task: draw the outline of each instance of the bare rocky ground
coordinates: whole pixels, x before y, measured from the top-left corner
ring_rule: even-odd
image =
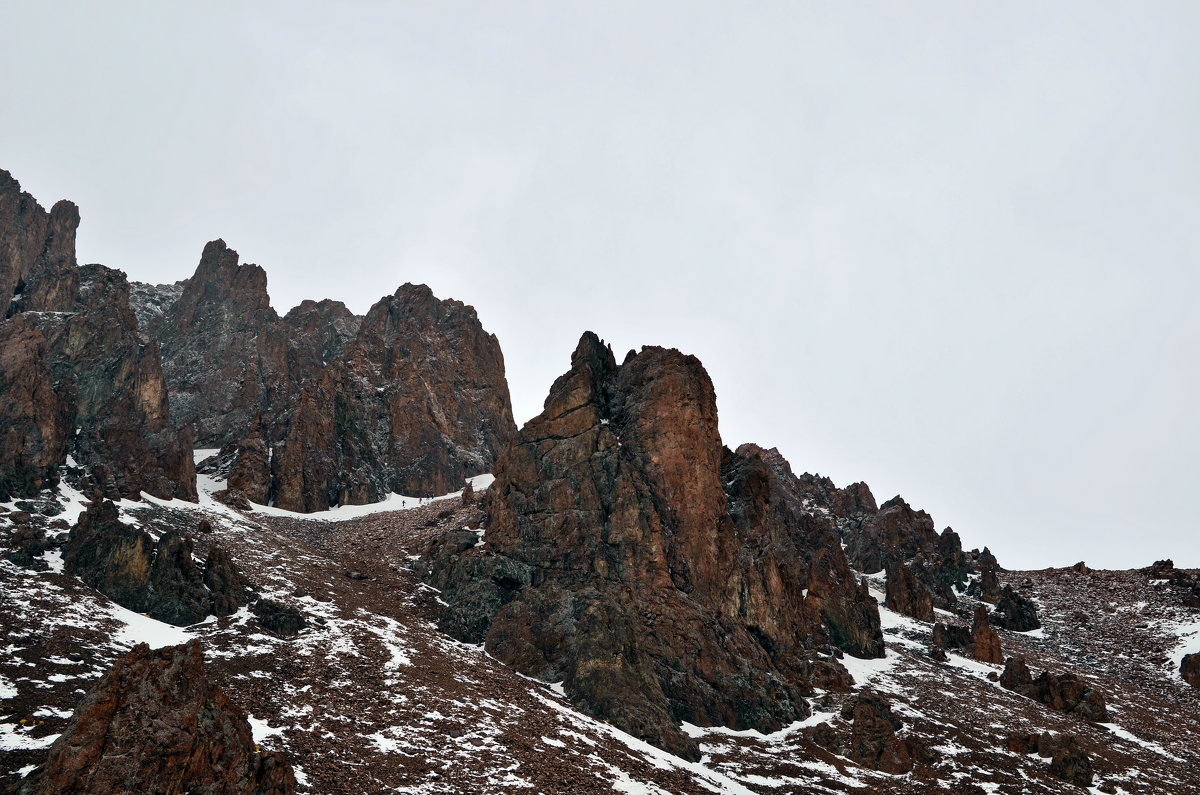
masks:
[[[37,573],[0,559],[0,791],[40,761],[87,688],[126,650],[142,639],[160,646],[200,637],[213,680],[251,714],[257,742],[286,754],[296,767],[301,792],[326,793],[1013,793],[1052,793],[1084,791],[1051,775],[1047,758],[1007,750],[1006,737],[1018,734],[1078,735],[1097,772],[1092,792],[1200,793],[1200,692],[1181,681],[1178,666],[1185,639],[1200,631],[1200,611],[1183,606],[1168,582],[1139,571],[1009,571],[1001,577],[1036,600],[1045,628],[1031,633],[1001,632],[1005,656],[1024,655],[1033,671],[1074,672],[1105,691],[1112,724],[1090,724],[1003,689],[995,682],[1002,668],[955,656],[939,663],[929,654],[931,626],[881,608],[889,651],[886,660],[843,660],[859,684],[887,696],[906,736],[928,751],[928,762],[899,777],[868,770],[813,742],[813,727],[824,722],[848,736],[840,708],[853,694],[817,693],[813,717],[773,735],[686,727],[702,740],[703,762],[686,763],[577,712],[552,685],[527,680],[490,658],[482,648],[455,642],[437,631],[438,596],[411,568],[431,536],[478,525],[482,514],[452,497],[403,510],[332,521],[235,512],[204,496],[200,508],[182,503],[122,503],[123,517],[157,532],[171,525],[194,533],[202,516],[214,526],[211,535],[196,535],[197,554],[218,539],[262,595],[300,609],[308,626],[286,639],[263,630],[249,610],[182,630],[124,610],[62,572],[56,551],[44,555],[49,570]],[[0,521],[0,547],[14,529],[11,512]],[[78,512],[79,497],[68,492],[66,519]],[[939,612],[938,620],[970,623],[966,618]],[[882,602],[883,577],[870,578]]]

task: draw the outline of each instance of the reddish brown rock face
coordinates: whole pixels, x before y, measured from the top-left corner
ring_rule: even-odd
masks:
[[[979,604],[975,609],[971,633],[972,643],[972,654],[975,659],[988,663],[999,664],[1004,662],[999,634],[990,625],[987,608]]]
[[[280,319],[268,302],[266,273],[256,264],[239,264],[237,253],[218,240],[206,244],[195,274],[184,283],[182,293],[158,318],[148,320],[146,334],[160,344],[171,394],[170,409],[173,426],[193,429],[198,446],[216,447],[239,438],[249,430],[252,420],[268,407],[272,398],[290,394],[286,369],[286,338],[280,331]]]
[[[236,462],[230,474],[230,494],[303,512],[380,500],[391,491],[429,497],[460,488],[463,478],[486,472],[516,433],[499,343],[481,327],[474,309],[459,302],[436,299],[426,286],[406,285],[376,304],[363,319],[336,301],[304,301],[281,319],[269,305],[264,271],[256,265],[238,265],[238,255],[219,240],[207,244],[195,275],[180,285],[139,286],[139,309],[152,337],[161,338],[170,388],[172,420],[177,427],[195,429],[199,445],[224,447]]]
[[[47,215],[5,172],[0,180],[0,299],[11,317],[0,326],[5,352],[20,380],[0,375],[0,403],[9,407],[5,417],[14,417],[0,462],[0,483],[18,484],[27,494],[50,477],[46,468],[63,464],[67,453],[89,469],[99,489],[111,498],[136,497],[141,490],[162,497],[196,498],[190,437],[173,432],[167,421],[167,396],[157,347],[139,342],[136,319],[130,307],[128,283],[122,273],[99,265],[75,266],[74,240],[80,214],[73,204],[60,201]],[[55,396],[47,394],[48,381]]]
[[[198,640],[185,645],[152,651],[144,644],[135,647],[100,680],[77,709],[69,725],[52,746],[47,761],[27,777],[16,790],[19,795],[45,795],[69,792],[108,793],[141,792],[209,792],[281,795],[294,792],[295,780],[291,766],[278,754],[256,752],[246,714],[206,678]]]
[[[843,714],[853,720],[849,752],[850,758],[858,763],[895,775],[909,772],[913,767],[913,755],[907,743],[895,735],[902,725],[892,712],[886,699],[866,689],[843,708]]]
[[[438,300],[425,285],[406,285],[371,308],[354,340],[305,387],[273,464],[273,493],[276,506],[299,511],[322,510],[336,504],[358,504],[377,501],[392,491],[415,496],[434,496],[461,488],[464,478],[487,472],[515,434],[502,354],[496,338],[484,331],[473,308],[452,300]]]
[[[29,279],[40,270],[57,269],[75,265],[75,234],[79,221],[78,209],[71,202],[59,201],[48,214],[31,195],[22,191],[18,182],[6,171],[0,170],[0,319],[21,309],[9,306],[15,300],[19,303]]]
[[[217,447],[238,442],[249,432],[261,426],[268,441],[277,440],[286,432],[286,416],[295,407],[301,385],[312,379],[356,335],[360,319],[338,301],[304,302],[281,319],[269,303],[266,272],[256,264],[239,264],[239,255],[220,239],[206,244],[194,275],[177,285],[138,285],[137,308],[145,337],[160,342],[170,394],[170,414],[176,428],[192,428],[199,446]]]
[[[0,433],[0,500],[7,500],[15,496],[29,496],[57,482],[57,467],[65,460],[71,428],[71,406],[67,399],[55,391],[45,339],[31,319],[19,316],[7,321],[0,321],[0,417],[4,418]]]
[[[934,611],[932,595],[926,586],[916,578],[911,567],[905,565],[900,559],[892,559],[888,564],[886,570],[886,585],[885,604],[890,609],[922,621],[934,622]]]
[[[618,367],[609,349],[588,332],[573,355],[571,370],[554,383],[542,414],[528,423],[496,467],[486,539],[490,559],[512,563],[474,566],[494,572],[511,570],[504,593],[484,594],[466,587],[471,603],[451,611],[502,603],[485,635],[488,651],[526,673],[550,681],[563,680],[566,692],[588,711],[671,751],[695,758],[696,744],[677,730],[678,721],[771,731],[807,714],[815,651],[833,639],[860,655],[882,653],[877,609],[849,571],[830,520],[803,512],[804,489],[778,454],[747,444],[734,453],[721,447],[712,384],[697,359],[672,350],[647,347]],[[477,623],[473,614],[460,616],[460,627]],[[848,681],[827,671],[823,683]]]

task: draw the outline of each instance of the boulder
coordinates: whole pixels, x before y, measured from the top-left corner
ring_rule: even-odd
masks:
[[[859,764],[892,774],[902,774],[911,771],[914,761],[908,744],[895,734],[902,725],[892,712],[888,701],[880,695],[869,690],[863,690],[843,708],[843,716],[852,720],[852,726],[848,757]]]
[[[1106,700],[1102,691],[1089,685],[1074,674],[1069,673],[1057,674],[1045,670],[1034,680],[1024,658],[1007,658],[1000,682],[1002,687],[1042,703],[1052,709],[1076,715],[1088,721],[1103,723],[1108,721]]]
[[[1086,788],[1091,787],[1094,775],[1090,757],[1083,749],[1077,737],[1073,735],[1065,735],[1060,737],[1050,762],[1050,773],[1062,780],[1079,787]]]
[[[1196,688],[1200,688],[1200,653],[1196,653],[1183,656],[1179,670],[1184,681]]]
[[[245,712],[208,680],[204,668],[198,639],[184,645],[153,650],[141,643],[117,662],[86,696],[50,750],[47,760],[20,782],[17,795],[48,795],[52,793],[182,792],[243,793],[247,795],[289,795],[295,791],[293,768],[280,754],[257,751]]]
[[[282,637],[289,637],[299,633],[307,624],[302,613],[294,607],[282,604],[270,599],[260,598],[253,604],[252,611],[259,624],[271,632]]]
[[[1036,605],[1029,599],[1013,589],[1010,585],[1005,585],[996,604],[996,610],[991,619],[994,624],[1012,631],[1024,632],[1039,629],[1041,624],[1037,614]]]
[[[204,572],[197,566],[193,557],[193,541],[170,530],[164,532],[156,544],[146,531],[122,523],[114,503],[104,500],[90,505],[72,529],[63,550],[65,570],[128,609],[145,613],[158,620],[181,626],[199,622],[212,612],[226,616],[246,602],[244,582],[229,558],[222,550],[210,551]]]

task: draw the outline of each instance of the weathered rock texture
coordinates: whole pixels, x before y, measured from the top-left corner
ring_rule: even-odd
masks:
[[[1059,738],[1050,763],[1050,770],[1052,774],[1069,783],[1084,788],[1088,788],[1092,786],[1094,774],[1090,757],[1083,749],[1077,737],[1073,735],[1067,735]]]
[[[5,410],[4,443],[0,458],[0,492],[29,496],[56,479],[55,469],[64,463],[68,454],[89,470],[97,488],[108,497],[137,497],[140,490],[165,498],[196,499],[190,436],[173,431],[167,420],[167,394],[157,346],[140,342],[124,274],[99,265],[75,266],[74,239],[80,216],[72,203],[60,202],[46,215],[6,172],[0,172],[0,299],[10,318],[0,323],[4,370],[0,374],[0,404]]]
[[[914,576],[912,567],[896,557],[887,564],[886,576],[885,604],[890,609],[925,622],[932,622],[934,618],[933,598],[928,588]]]
[[[376,304],[362,319],[336,301],[304,301],[281,319],[269,305],[265,272],[255,264],[238,264],[238,254],[219,240],[207,244],[195,275],[178,285],[139,286],[139,311],[154,338],[161,340],[171,399],[171,420],[178,429],[193,429],[200,446],[223,447],[222,459],[230,461],[229,496],[300,511],[322,510],[337,504],[375,502],[393,491],[430,497],[457,489],[466,477],[486,472],[516,433],[501,354],[497,339],[483,330],[473,308],[456,301],[436,299],[426,286],[405,285]]]
[[[843,708],[843,716],[853,721],[849,749],[849,758],[860,764],[896,775],[908,772],[912,769],[914,760],[910,744],[896,735],[902,725],[899,719],[895,717],[886,699],[866,689]]]
[[[698,360],[674,350],[647,347],[618,366],[610,350],[588,332],[573,355],[571,370],[554,383],[542,414],[528,423],[495,468],[496,480],[489,493],[486,547],[474,547],[474,534],[464,534],[430,561],[450,603],[444,625],[467,636],[483,636],[492,655],[543,681],[563,681],[567,694],[586,710],[664,748],[695,759],[697,745],[677,729],[679,721],[772,731],[809,713],[804,697],[818,680],[822,687],[844,688],[850,681],[843,669],[813,653],[834,644],[863,657],[883,654],[877,607],[846,564],[831,518],[805,513],[805,489],[778,454],[747,444],[734,453],[721,446],[712,384]],[[438,560],[454,560],[452,573],[436,573]]]
[[[986,663],[999,664],[1004,661],[999,634],[990,624],[988,611],[985,606],[979,605],[975,609],[971,631],[972,650],[972,656],[976,659]]]
[[[99,794],[138,792],[181,792],[259,795],[281,795],[295,791],[295,779],[291,766],[280,754],[256,751],[246,713],[206,678],[198,639],[184,645],[151,651],[145,643],[134,648],[111,669],[86,696],[63,733],[51,747],[47,761],[28,775],[16,791],[21,795],[75,792]]]
[[[1196,688],[1200,688],[1200,653],[1195,653],[1184,656],[1181,661],[1180,670],[1181,675],[1185,682]]]
[[[12,314],[10,304],[15,300],[19,302],[30,277],[40,270],[54,270],[75,265],[75,235],[79,220],[78,208],[69,201],[59,201],[48,214],[31,195],[22,191],[18,182],[6,171],[0,170],[0,318]]]
[[[137,285],[136,309],[147,337],[160,342],[170,394],[170,417],[174,427],[192,429],[198,446],[217,447],[238,442],[242,437],[265,422],[268,437],[281,437],[286,416],[295,405],[300,385],[309,380],[356,335],[360,319],[338,301],[304,302],[281,319],[269,303],[266,272],[257,264],[239,264],[239,255],[220,239],[206,244],[196,271],[188,280],[172,285]]]
[[[155,542],[146,531],[121,523],[115,506],[108,500],[88,507],[72,530],[64,549],[65,570],[128,609],[143,612],[158,620],[181,626],[196,623],[210,614],[229,615],[248,600],[246,584],[227,555],[221,548],[211,548],[203,571],[193,562],[193,541],[168,530]]]
[[[18,316],[8,321],[0,321],[0,415],[4,420],[0,428],[0,500],[7,500],[15,496],[34,496],[40,489],[56,485],[58,466],[65,460],[72,427],[72,403],[56,390],[45,338],[31,318]]]
[[[1095,722],[1105,722],[1109,719],[1103,692],[1089,685],[1072,673],[1055,674],[1045,670],[1037,679],[1033,678],[1024,658],[1007,658],[1000,680],[1001,686],[1044,704],[1052,709],[1077,715],[1083,719]]]
[[[273,459],[273,497],[277,506],[298,511],[321,510],[337,504],[377,502],[391,492],[428,497],[460,488],[465,478],[486,472],[516,433],[498,340],[484,331],[473,308],[456,301],[437,299],[426,286],[408,284],[375,305],[364,318],[357,337],[303,389],[287,434]]]
[[[1030,631],[1040,628],[1041,624],[1037,614],[1036,605],[1029,599],[1013,589],[1010,585],[1005,585],[996,604],[996,610],[992,619],[997,625],[1014,631]]]

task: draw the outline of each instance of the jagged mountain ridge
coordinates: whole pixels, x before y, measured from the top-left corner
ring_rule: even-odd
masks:
[[[1005,573],[990,551],[964,551],[956,534],[897,497],[878,505],[865,483],[840,489],[823,477],[796,474],[775,449],[721,445],[712,383],[698,360],[672,349],[647,347],[618,363],[597,336],[586,333],[540,415],[504,443],[503,359],[470,308],[407,284],[359,319],[331,302],[305,304],[281,319],[269,306],[264,273],[215,240],[192,279],[164,287],[135,286],[143,322],[132,320],[131,290],[121,273],[64,258],[62,244],[79,220],[71,205],[40,216],[22,199],[0,223],[15,278],[4,355],[23,376],[0,382],[15,432],[4,438],[12,491],[0,512],[0,581],[16,598],[0,610],[13,659],[0,662],[0,694],[20,725],[0,717],[0,749],[37,782],[58,762],[45,753],[82,690],[69,687],[95,677],[140,635],[164,646],[203,636],[220,684],[269,722],[302,791],[666,791],[1051,792],[1097,784],[1103,792],[1193,792],[1196,657],[1170,636],[1200,636],[1186,621],[1200,604],[1196,575],[1162,562],[1142,572]],[[479,496],[329,524],[282,512],[369,503],[393,491],[453,493],[465,475],[488,466],[494,457],[496,482]],[[201,492],[184,493],[186,465],[173,481],[143,470],[174,459],[194,429],[223,450],[208,460]],[[127,724],[112,737],[127,761],[151,752],[187,711]],[[100,770],[116,771],[101,792],[134,786],[145,765],[109,765],[101,741],[82,740]],[[235,721],[206,756],[245,756],[244,731]],[[1153,617],[1132,636],[1097,610]],[[1147,659],[1128,662],[1117,649],[1131,638]],[[197,648],[164,656],[194,670]],[[151,481],[168,500],[133,501]],[[168,456],[136,456],[167,438]],[[125,697],[99,688],[86,704]],[[60,431],[80,417],[88,425],[69,438]],[[1093,613],[1071,612],[1073,589]],[[151,614],[145,622],[101,596]],[[171,381],[184,399],[168,411]]]
[[[171,405],[171,421],[176,427],[192,429],[201,447],[222,447],[227,466],[234,467],[230,490],[251,501],[303,512],[378,501],[393,492],[419,496],[439,495],[472,476],[486,472],[516,431],[499,342],[483,329],[473,308],[455,300],[438,300],[426,286],[407,284],[375,304],[364,317],[356,316],[338,301],[305,301],[280,318],[269,303],[266,272],[255,264],[238,264],[238,253],[219,240],[207,243],[194,276],[180,283],[159,286],[139,285],[137,308],[148,336],[160,340]]]
[[[141,493],[195,500],[194,443],[223,447],[221,471],[236,470],[228,497],[304,511],[379,500],[394,492],[430,497],[462,484],[463,479],[486,472],[516,431],[499,342],[484,330],[473,308],[457,301],[436,299],[424,285],[404,285],[361,318],[336,301],[305,301],[280,318],[270,306],[263,269],[238,262],[238,255],[219,239],[206,245],[194,276],[172,285],[130,285],[122,272],[99,265],[77,266],[74,251],[79,209],[64,200],[47,213],[7,172],[0,172],[0,299],[8,316],[0,326],[4,368],[0,375],[0,401],[7,420],[0,452],[0,498],[35,495],[54,480],[69,455],[89,481],[85,488],[110,499],[135,498]]]

